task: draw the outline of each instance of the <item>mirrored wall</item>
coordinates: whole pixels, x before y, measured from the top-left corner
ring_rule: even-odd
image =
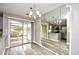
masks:
[[[0,55],[3,53],[4,49],[4,42],[2,41],[4,41],[2,37],[3,35],[3,15],[4,14],[0,13]]]
[[[42,45],[51,50],[52,51],[53,51],[58,54],[63,55],[68,55],[69,53],[69,39],[67,33],[68,33],[67,28],[68,30],[68,23],[66,23],[70,20],[69,19],[70,8],[65,5],[61,5],[63,6],[60,6],[57,8],[49,12],[42,17],[42,25],[41,23],[42,29],[42,37],[41,35],[42,40],[40,41],[42,41]]]

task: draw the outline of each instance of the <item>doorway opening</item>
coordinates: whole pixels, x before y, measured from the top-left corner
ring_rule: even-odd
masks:
[[[31,42],[31,22],[23,22],[14,20],[10,20],[10,47],[12,47],[25,44]]]

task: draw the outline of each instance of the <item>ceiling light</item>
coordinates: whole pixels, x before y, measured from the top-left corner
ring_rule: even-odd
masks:
[[[34,16],[34,19],[36,19],[36,16]]]
[[[39,14],[39,17],[41,17],[41,14]]]
[[[30,7],[30,12],[27,14],[25,14],[29,16],[29,18],[36,19],[41,17],[41,12],[40,14],[39,9],[38,11],[35,4],[33,7]]]
[[[30,11],[30,15],[34,14],[32,13],[34,12]]]
[[[38,10],[37,13],[38,16],[40,14]]]

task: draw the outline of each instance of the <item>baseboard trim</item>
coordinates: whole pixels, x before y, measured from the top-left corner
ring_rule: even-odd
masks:
[[[55,52],[47,48],[40,44],[36,42],[32,42],[40,46],[53,53],[56,55],[60,55]]]
[[[6,50],[10,47],[6,47],[3,52],[2,55],[5,55]]]
[[[2,54],[3,56],[5,54],[6,48],[5,48]]]

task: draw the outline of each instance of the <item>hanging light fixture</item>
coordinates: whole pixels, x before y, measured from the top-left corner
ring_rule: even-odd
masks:
[[[27,15],[30,17],[28,18],[36,19],[41,17],[41,12],[40,14],[39,10],[36,9],[36,5],[32,6],[34,7],[30,7],[30,11]]]

